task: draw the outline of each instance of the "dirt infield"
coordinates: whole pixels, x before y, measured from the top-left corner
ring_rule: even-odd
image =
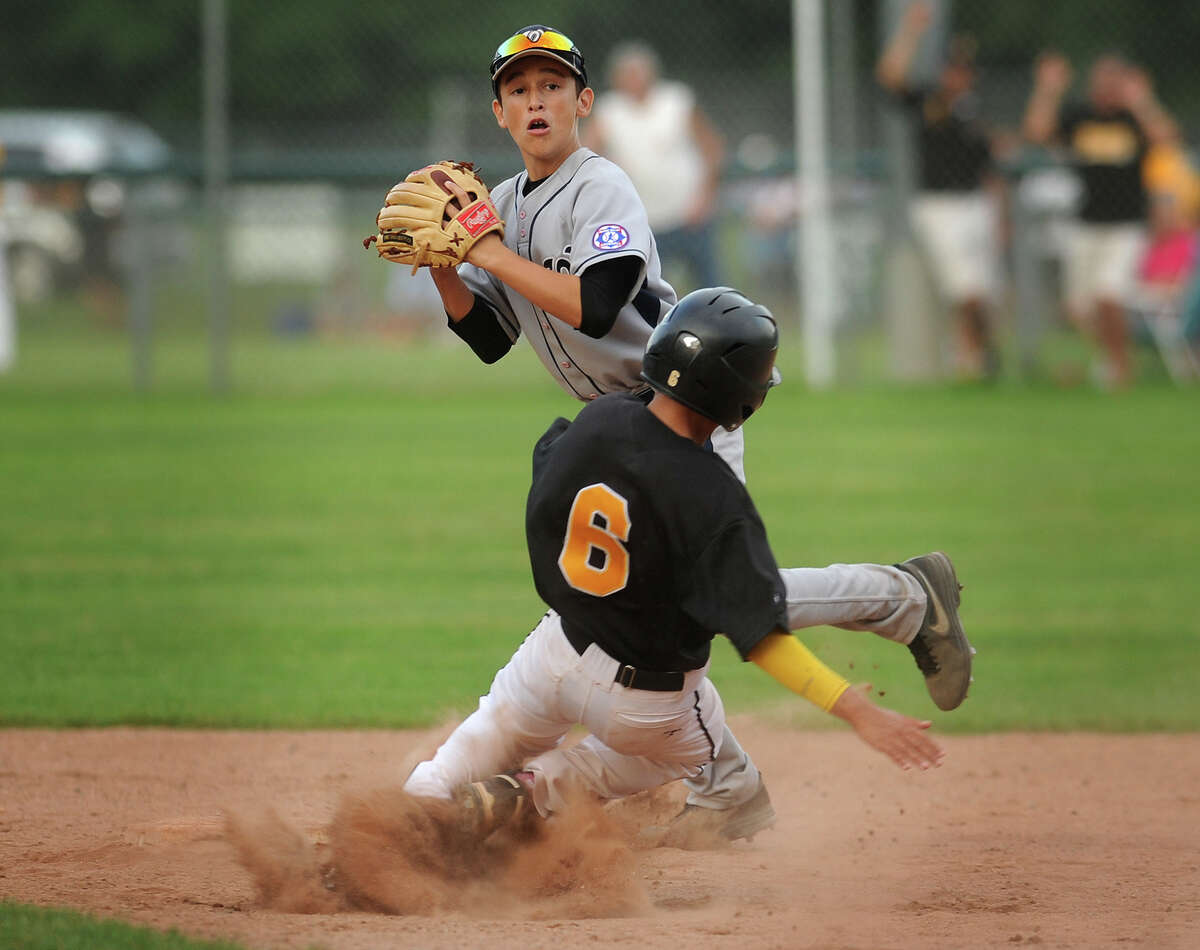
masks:
[[[432,900],[428,916],[357,912],[302,914],[266,909],[225,832],[224,814],[260,813],[266,805],[318,846],[342,798],[394,783],[434,734],[410,732],[205,732],[125,729],[82,731],[0,731],[0,897],[38,904],[67,906],[199,936],[239,939],[252,947],[350,948],[515,946],[525,950],[570,946],[843,948],[1106,947],[1188,948],[1200,946],[1200,736],[1005,735],[951,738],[946,766],[930,774],[901,773],[843,731],[812,734],[742,718],[733,725],[766,774],[780,820],[774,831],[720,851],[634,850],[610,839],[583,860],[559,848],[516,868],[527,891],[506,901],[501,890],[456,906]]]

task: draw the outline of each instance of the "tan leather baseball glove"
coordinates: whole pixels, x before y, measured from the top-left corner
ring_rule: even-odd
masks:
[[[414,275],[419,267],[453,267],[461,264],[472,246],[485,235],[494,232],[503,237],[504,227],[484,183],[475,172],[472,163],[442,161],[414,171],[389,191],[385,204],[377,216],[378,233],[363,239],[365,249],[375,244],[379,256],[393,262],[411,265]]]

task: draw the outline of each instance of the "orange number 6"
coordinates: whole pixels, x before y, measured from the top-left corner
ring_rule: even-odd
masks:
[[[604,484],[596,483],[581,489],[576,495],[568,517],[568,526],[558,564],[561,572],[571,587],[597,597],[605,597],[623,589],[627,585],[629,574],[629,553],[623,542],[629,540],[630,524],[627,500]]]

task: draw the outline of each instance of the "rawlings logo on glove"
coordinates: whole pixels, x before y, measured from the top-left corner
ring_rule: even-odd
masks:
[[[485,185],[475,172],[472,164],[443,161],[414,171],[390,190],[376,220],[379,232],[362,240],[365,249],[375,244],[379,256],[393,262],[411,265],[413,274],[420,267],[455,267],[464,261],[472,246],[485,235],[494,232],[503,237],[504,227]]]
[[[477,203],[467,208],[459,215],[458,219],[466,230],[473,236],[477,238],[498,226],[502,232],[503,226],[493,205],[489,199]]]

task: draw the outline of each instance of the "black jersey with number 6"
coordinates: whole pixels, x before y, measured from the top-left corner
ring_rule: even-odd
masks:
[[[621,394],[602,397],[587,405],[572,424],[560,417],[544,434],[534,449],[532,486],[527,500],[526,535],[536,588],[545,602],[560,614],[572,640],[594,642],[619,662],[654,671],[692,670],[705,665],[714,634],[725,633],[744,658],[765,635],[786,624],[784,588],[760,518],[744,486],[720,457],[670,430],[637,397]]]

